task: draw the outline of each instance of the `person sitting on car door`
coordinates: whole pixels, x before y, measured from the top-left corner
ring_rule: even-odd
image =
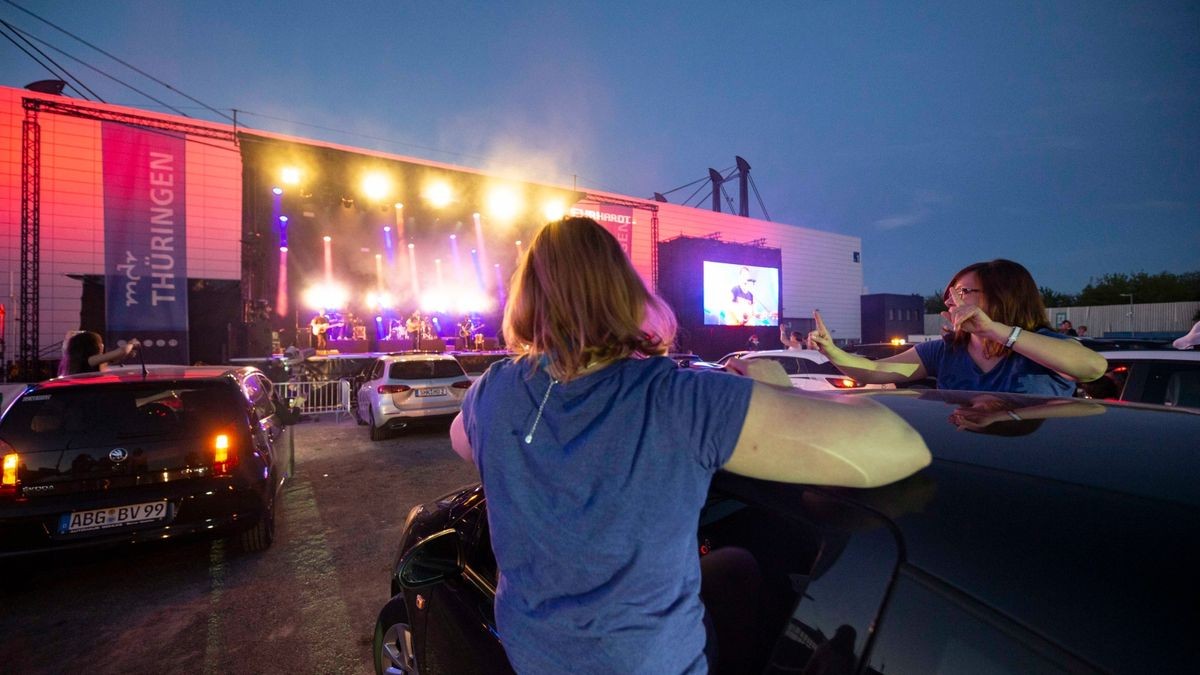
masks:
[[[874,361],[841,350],[834,343],[818,311],[814,313],[817,328],[809,334],[810,345],[826,355],[832,364],[847,376],[868,384],[905,383],[935,376],[939,389],[1024,393],[1069,397],[1074,394],[1077,382],[1090,382],[1105,375],[1107,360],[1079,342],[1054,331],[1046,321],[1046,311],[1037,286],[1027,269],[1013,261],[999,259],[970,265],[956,273],[943,294],[948,311],[941,314],[951,325],[943,339],[921,343],[895,356]]]
[[[496,362],[471,386],[450,431],[454,451],[478,466],[487,498],[491,541],[500,574],[494,608],[499,635],[511,663],[519,673],[559,673],[566,667],[579,672],[696,673],[708,670],[716,643],[706,635],[706,608],[700,597],[702,566],[696,543],[697,520],[716,470],[773,480],[858,487],[877,486],[905,478],[931,461],[921,435],[890,410],[865,397],[817,398],[796,391],[780,365],[768,359],[731,362],[736,375],[679,368],[665,356],[674,340],[676,327],[672,310],[646,287],[613,235],[590,218],[567,218],[544,225],[523,255],[508,295],[502,329],[508,345],[520,356]]]

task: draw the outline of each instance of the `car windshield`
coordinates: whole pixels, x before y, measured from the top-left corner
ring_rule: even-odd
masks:
[[[132,439],[155,440],[175,440],[207,435],[215,429],[245,422],[245,413],[239,404],[237,390],[224,386],[178,386],[174,382],[161,386],[61,388],[25,396],[15,402],[0,424],[0,438],[25,452],[32,452],[101,445],[115,445]]]
[[[459,377],[466,376],[462,368],[455,360],[414,360],[412,361],[401,361],[392,363],[389,369],[388,378],[394,380],[418,380]]]

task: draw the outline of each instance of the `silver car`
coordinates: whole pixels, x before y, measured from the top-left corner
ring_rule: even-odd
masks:
[[[795,388],[807,391],[841,391],[859,389],[894,389],[895,385],[864,384],[844,375],[833,366],[825,355],[815,350],[764,350],[741,353],[738,358],[744,359],[769,359],[781,364]]]
[[[357,403],[360,423],[368,424],[371,440],[383,440],[389,431],[402,429],[416,419],[450,418],[461,409],[462,401],[471,382],[463,368],[452,355],[409,353],[383,356],[377,360],[358,390]]]

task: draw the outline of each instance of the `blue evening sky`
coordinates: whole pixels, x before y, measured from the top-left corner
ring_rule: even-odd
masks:
[[[941,288],[954,271],[977,260],[1006,256],[1028,265],[1040,285],[1075,293],[1094,276],[1116,273],[1200,270],[1200,5],[1193,2],[1000,1],[910,2],[504,2],[132,1],[91,2],[16,0],[18,4],[215,108],[236,109],[246,125],[546,181],[649,197],[733,166],[735,154],[746,158],[771,219],[861,237],[868,291],[927,294]],[[0,18],[200,118],[214,115],[126,70],[2,1]],[[47,52],[109,102],[161,110],[160,106],[55,52]],[[0,42],[0,84],[19,87],[50,76],[6,40]],[[691,187],[669,195],[677,203],[694,193]]]

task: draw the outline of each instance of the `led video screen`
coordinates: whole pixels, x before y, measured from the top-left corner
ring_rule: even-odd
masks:
[[[778,326],[779,314],[779,270],[775,268],[707,261],[703,261],[703,325],[746,326]]]

